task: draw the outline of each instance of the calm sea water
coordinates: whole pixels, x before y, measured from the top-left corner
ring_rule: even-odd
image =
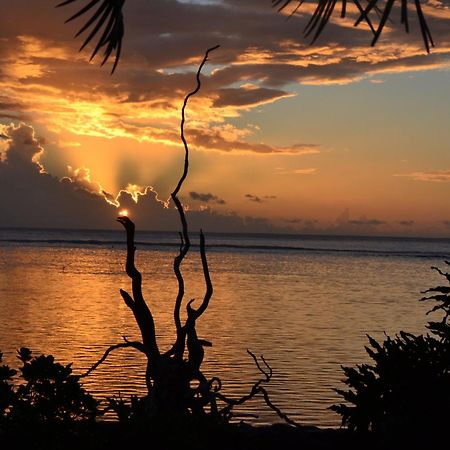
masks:
[[[450,240],[252,235],[228,235],[212,234],[207,236],[208,253],[214,293],[210,306],[198,324],[199,336],[213,342],[213,347],[206,350],[205,373],[222,378],[224,393],[237,396],[246,392],[259,375],[246,349],[264,355],[275,371],[269,389],[273,402],[301,423],[322,426],[339,426],[340,418],[327,408],[339,399],[332,389],[338,387],[343,376],[340,367],[365,361],[366,333],[382,339],[384,333],[393,334],[401,329],[416,332],[425,332],[427,305],[418,301],[421,291],[442,281],[429,266],[440,265],[450,254]],[[139,335],[131,313],[121,300],[118,288],[129,289],[130,283],[124,272],[124,234],[119,231],[0,230],[0,347],[7,362],[15,364],[15,350],[21,346],[28,346],[35,352],[53,353],[63,363],[73,362],[74,371],[80,373],[97,360],[108,346],[121,341],[123,336],[138,340]],[[177,233],[142,233],[137,234],[137,264],[144,276],[144,293],[155,317],[160,346],[167,349],[173,341],[175,331],[172,317],[173,303],[178,289],[171,265],[178,245]],[[144,393],[143,373],[144,362],[138,353],[120,349],[84,382],[87,389],[100,398],[120,393],[125,397],[132,393]],[[194,247],[183,266],[188,298],[202,298],[204,291],[198,248]],[[241,411],[260,416],[252,421],[260,424],[278,422],[277,417],[256,399]]]

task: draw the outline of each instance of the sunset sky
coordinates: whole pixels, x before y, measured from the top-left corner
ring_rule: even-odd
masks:
[[[314,5],[307,2],[291,20],[272,9],[270,0],[126,0],[123,56],[116,72],[110,76],[111,62],[100,68],[98,59],[89,63],[89,51],[77,52],[83,40],[72,38],[85,19],[64,25],[64,21],[86,1],[55,10],[56,0],[0,0],[0,153],[0,227],[23,226],[83,228],[113,227],[118,205],[128,208],[140,226],[149,229],[174,228],[172,205],[164,205],[182,170],[183,150],[179,137],[180,111],[185,94],[195,86],[195,73],[206,49],[220,43],[203,72],[202,89],[189,105],[186,132],[191,151],[191,171],[181,194],[195,224],[211,230],[272,231],[389,235],[450,236],[450,8],[438,0],[429,0],[424,8],[436,45],[429,56],[424,49],[415,15],[411,12],[412,33],[405,35],[396,10],[375,48],[370,47],[370,34],[364,26],[354,29],[352,17],[340,20],[338,13],[313,46],[301,34]]]

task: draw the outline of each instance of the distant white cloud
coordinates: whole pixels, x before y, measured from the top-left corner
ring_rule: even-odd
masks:
[[[438,170],[436,171],[432,171],[414,172],[403,174],[397,174],[394,176],[411,178],[418,181],[443,182],[450,182],[450,170]]]
[[[312,175],[316,174],[318,169],[316,168],[302,168],[294,169],[276,168],[276,174],[281,175]]]

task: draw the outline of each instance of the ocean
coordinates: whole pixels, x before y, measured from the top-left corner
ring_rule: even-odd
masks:
[[[267,388],[274,403],[299,423],[324,427],[338,427],[341,418],[327,408],[340,400],[333,388],[342,388],[343,373],[340,367],[368,361],[364,348],[367,343],[366,333],[379,339],[402,330],[418,333],[426,332],[428,304],[419,301],[422,291],[444,281],[430,266],[443,266],[443,261],[450,258],[450,239],[224,234],[207,233],[207,251],[214,292],[209,308],[197,324],[199,337],[212,341],[213,347],[206,349],[204,368],[206,375],[221,377],[223,393],[236,397],[247,392],[260,375],[246,350],[263,355],[273,369],[274,375]],[[0,349],[4,354],[4,362],[17,367],[15,352],[20,346],[28,346],[36,354],[53,353],[57,360],[66,363],[73,362],[74,373],[81,373],[93,364],[109,345],[122,341],[122,336],[138,340],[139,333],[131,313],[119,296],[119,288],[130,289],[130,281],[124,272],[125,250],[123,231],[0,229]],[[160,348],[168,348],[174,341],[173,306],[178,286],[171,267],[179,245],[177,233],[136,232],[136,264],[143,274],[145,297],[154,314]],[[133,393],[144,393],[144,361],[137,352],[125,349],[117,351],[84,382],[85,387],[100,399],[119,394],[125,398]],[[197,239],[194,235],[192,250],[182,267],[186,286],[186,299],[203,299],[204,287]],[[275,423],[280,419],[260,400],[254,400],[240,410],[247,421],[257,424]]]

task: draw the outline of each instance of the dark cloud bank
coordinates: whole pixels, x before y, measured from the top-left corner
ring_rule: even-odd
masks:
[[[140,230],[156,230],[179,231],[178,212],[170,205],[160,200],[156,192],[150,187],[129,193],[123,189],[116,197],[102,190],[101,186],[90,179],[88,169],[79,169],[67,168],[69,176],[59,179],[45,172],[45,168],[40,163],[44,150],[32,127],[22,123],[0,128],[3,151],[0,156],[0,228],[24,227],[31,228],[106,229],[115,229],[115,220],[122,209],[128,210]],[[390,228],[395,224],[403,229],[412,229],[417,224],[412,220],[403,220],[391,223],[379,219],[362,217],[358,219],[351,219],[347,208],[332,224],[324,225],[313,219],[292,218],[283,220],[284,225],[277,226],[264,218],[244,217],[232,212],[226,213],[216,211],[207,206],[211,203],[221,205],[226,202],[214,194],[191,191],[186,199],[196,204],[201,203],[201,209],[188,208],[187,215],[191,230],[195,231],[201,228],[207,231],[224,232],[335,234],[369,235],[374,234],[396,234],[396,228]],[[272,195],[258,196],[251,194],[244,195],[249,201],[259,203],[277,198]],[[450,228],[450,221],[444,220],[442,224]]]
[[[98,184],[89,180],[85,170],[72,170],[69,177],[59,179],[45,172],[39,160],[44,150],[34,134],[33,128],[23,123],[17,126],[5,127],[2,133],[8,141],[0,162],[0,190],[2,194],[0,198],[0,227],[61,228],[106,229],[114,228],[115,220],[120,210],[128,209],[139,228],[151,230],[179,230],[178,214],[175,209],[158,199],[156,192],[148,186],[135,203],[132,195],[122,190],[116,198],[102,190]],[[190,210],[186,213],[192,230],[202,228],[209,231],[240,232],[245,231],[258,232],[280,232],[265,219],[248,217],[241,217],[234,213],[222,214],[207,208],[200,211]],[[190,197],[195,200],[222,204],[223,200],[214,195],[191,192]],[[119,209],[105,200],[119,202]]]

